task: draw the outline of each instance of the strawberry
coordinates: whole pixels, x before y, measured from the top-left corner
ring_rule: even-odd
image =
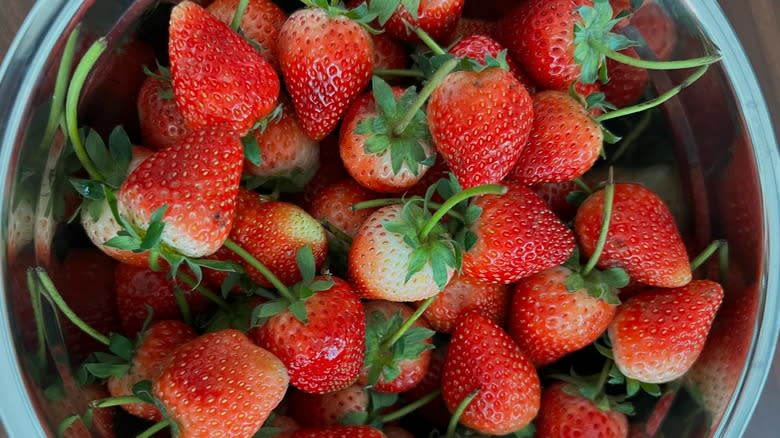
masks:
[[[276,354],[289,370],[291,384],[301,391],[316,394],[324,394],[346,388],[356,380],[362,365],[364,350],[365,319],[360,301],[348,283],[335,277],[324,277],[314,278],[314,266],[308,266],[307,273],[300,287],[320,290],[299,302],[304,309],[302,313],[294,308],[275,314],[252,332],[253,340],[259,345]],[[277,306],[279,302],[273,301],[265,306]]]
[[[133,386],[139,382],[146,380],[154,380],[159,374],[164,361],[170,356],[175,349],[196,338],[196,333],[188,326],[178,321],[159,321],[152,325],[142,334],[140,342],[133,354],[129,369],[122,375],[111,375],[108,380],[108,388],[112,396],[116,397],[133,395]],[[123,409],[136,416],[149,420],[158,421],[162,419],[161,413],[154,405],[147,403],[122,404]]]
[[[533,365],[505,332],[492,321],[473,311],[462,314],[455,327],[445,362],[442,378],[442,394],[449,411],[453,413],[460,403],[475,390],[477,395],[468,405],[460,418],[461,424],[485,434],[503,435],[522,429],[533,420],[539,409],[541,393],[539,377]]]
[[[469,277],[499,284],[508,284],[563,263],[571,255],[575,245],[573,233],[567,228],[532,190],[516,183],[509,183],[507,194],[500,196],[487,195],[477,198],[473,204],[482,209],[482,216],[471,225],[471,230],[477,238],[475,245],[463,255],[463,273]]]
[[[409,56],[404,46],[387,34],[382,33],[380,34],[372,34],[371,37],[374,50],[373,70],[404,69],[408,67],[410,60]]]
[[[280,360],[267,351],[255,345],[241,332],[234,330],[225,330],[203,335],[173,351],[162,368],[158,377],[153,383],[153,394],[161,402],[170,418],[175,422],[180,437],[208,437],[219,435],[251,436],[259,429],[273,409],[278,405],[287,390],[288,380],[287,372]]]
[[[442,333],[451,333],[458,317],[461,313],[473,309],[477,311],[483,316],[502,326],[507,312],[511,289],[507,286],[489,283],[462,275],[456,275],[438,295],[431,305],[425,311],[423,316],[433,329]]]
[[[687,284],[691,279],[691,271],[686,250],[671,214],[659,196],[640,184],[619,183],[614,186],[614,202],[606,244],[598,262],[600,268],[620,267],[626,270],[632,280],[651,286],[662,287],[678,287]],[[599,190],[585,200],[578,210],[574,223],[575,233],[585,256],[590,257],[594,250],[602,224],[604,201],[604,190]]]
[[[173,91],[170,82],[170,72],[162,69],[156,74],[147,76],[138,94],[137,109],[144,146],[154,149],[161,149],[173,145],[191,133],[191,129],[187,125],[179,110],[173,97]]]
[[[532,126],[533,112],[530,96],[523,85],[510,73],[500,68],[493,67],[479,72],[462,71],[449,74],[434,91],[428,104],[427,115],[430,130],[436,146],[463,187],[467,188],[482,184],[499,182],[505,178],[517,162],[527,141]]]
[[[399,87],[391,87],[381,79],[375,78],[373,82],[373,93],[367,93],[356,99],[345,116],[340,131],[340,154],[345,167],[352,177],[363,186],[373,191],[389,193],[405,191],[417,184],[431,166],[434,160],[433,149],[425,124],[425,118],[423,112],[415,109],[415,116],[410,123],[402,127],[404,117],[417,97],[414,87],[406,91]]]
[[[476,60],[479,64],[485,65],[487,56],[498,58],[500,53],[505,50],[503,46],[492,38],[484,35],[471,35],[463,38],[459,41],[450,49],[450,53],[455,56],[463,58],[466,57]],[[522,84],[532,93],[535,87],[512,59],[508,56],[506,60],[509,70],[518,80]]]
[[[629,24],[633,26],[638,30],[647,46],[659,60],[668,60],[671,56],[677,43],[677,28],[673,19],[669,17],[661,6],[653,2],[645,2],[630,18]]]
[[[467,37],[474,35],[479,35],[488,36],[494,39],[497,26],[495,22],[478,19],[468,18],[461,18],[456,28],[456,35],[464,39]]]
[[[294,433],[290,438],[387,438],[385,434],[378,430],[368,426],[334,426],[334,427],[314,429],[302,429]]]
[[[340,157],[338,139],[337,135],[330,135],[320,142],[320,164],[317,171],[305,187],[303,193],[300,197],[300,205],[305,206],[310,206],[313,200],[321,189],[329,185],[350,177],[344,166]]]
[[[544,390],[541,401],[541,407],[536,422],[536,437],[540,438],[567,437],[581,436],[611,438],[626,438],[629,429],[627,417],[623,413],[615,411],[605,411],[596,406],[593,402],[569,390],[566,383],[560,382],[552,385]]]
[[[217,129],[196,132],[170,147],[156,152],[130,173],[117,194],[119,210],[134,224],[143,229],[148,228],[152,214],[167,205],[164,216],[165,224],[160,240],[186,256],[199,257],[211,254],[219,248],[227,237],[231,228],[244,157],[241,142],[236,138]]]
[[[341,15],[330,14],[323,9],[311,8],[297,11],[291,15],[282,28],[278,44],[280,65],[284,79],[304,131],[311,138],[318,141],[324,138],[335,128],[351,101],[359,95],[368,83],[372,72],[373,50],[370,37],[360,24]]]
[[[347,414],[367,411],[369,403],[369,395],[364,387],[356,384],[335,392],[324,394],[308,394],[304,392],[296,391],[290,392],[287,397],[288,410],[303,427],[323,427],[339,425],[342,418]]]
[[[419,27],[435,40],[441,43],[448,43],[452,38],[461,16],[465,0],[420,0],[416,14],[412,14],[405,6],[406,2],[394,2],[399,5],[395,10],[388,11],[392,14],[390,16],[380,13],[379,22],[391,36],[407,42],[414,43],[419,42],[419,38],[412,30]],[[371,0],[369,4],[382,2],[380,0]]]
[[[546,182],[565,182],[578,178],[591,168],[599,157],[604,138],[600,125],[592,119],[581,103],[565,93],[556,91],[545,91],[536,94],[532,97],[534,117],[530,139],[523,150],[517,165],[513,168],[510,178],[526,185],[531,185]]]
[[[168,43],[174,94],[178,108],[188,125],[196,131],[211,126],[221,125],[237,134],[244,134],[259,120],[272,112],[279,94],[280,82],[273,68],[249,43],[201,7],[188,0],[175,6],[171,14]]]
[[[142,327],[148,315],[148,308],[152,309],[152,321],[179,319],[183,318],[175,296],[175,286],[168,277],[167,273],[153,271],[147,268],[141,268],[120,263],[115,270],[115,283],[116,297],[124,334],[129,337],[135,336]],[[207,307],[209,302],[201,295],[185,286],[180,291],[186,300],[191,312],[196,315],[204,311]]]
[[[568,200],[570,194],[580,190],[573,181],[558,183],[543,183],[535,185],[532,188],[539,197],[544,200],[551,210],[563,221],[568,223],[575,217],[578,206]]]
[[[649,72],[645,69],[637,68],[608,59],[607,62],[607,68],[609,72],[609,81],[601,86],[607,101],[618,108],[629,106],[640,99],[646,88],[649,81]],[[621,54],[637,59],[640,57],[634,48],[629,48],[621,51]]]
[[[240,30],[246,38],[259,44],[261,56],[274,67],[278,67],[277,42],[282,27],[287,18],[283,10],[271,0],[249,0],[240,24]],[[216,0],[207,6],[207,11],[225,24],[230,24],[238,6],[240,0]]]
[[[327,253],[327,238],[323,227],[313,218],[298,206],[265,198],[257,193],[242,189],[238,193],[236,204],[237,214],[229,237],[262,263],[286,285],[294,284],[302,278],[297,266],[295,256],[299,248],[306,246],[311,248],[314,255],[316,268],[320,267],[325,260]],[[251,280],[265,288],[273,285],[258,271],[242,260],[245,269]],[[238,256],[226,248],[222,248],[212,257],[221,260],[230,260],[239,261]],[[213,271],[206,271],[209,281],[220,285],[226,276],[225,272]]]
[[[348,178],[329,185],[322,188],[312,202],[308,210],[311,215],[320,222],[326,221],[333,225],[350,237],[354,237],[361,225],[372,213],[374,209],[365,209],[356,211],[352,209],[352,205],[377,198],[378,195],[368,190],[353,180]]]
[[[708,280],[695,280],[686,286],[670,289],[656,289],[642,293],[626,301],[619,309],[608,331],[613,350],[615,363],[625,376],[644,382],[653,383],[664,383],[679,378],[689,370],[701,352],[716,313],[723,299],[723,291],[720,285]]]
[[[412,317],[413,311],[410,307],[403,304],[384,301],[369,301],[364,304],[364,312],[367,323],[366,332],[366,353],[365,364],[358,381],[362,385],[370,385],[376,392],[400,393],[415,387],[425,376],[430,361],[432,344],[430,338],[434,333],[423,319],[416,319],[411,328],[392,345],[386,344],[398,331],[404,323]]]
[[[585,288],[569,292],[566,284],[572,272],[569,268],[559,266],[523,279],[515,286],[508,326],[508,332],[535,365],[540,366],[549,364],[596,341],[607,329],[615,314],[617,305],[593,296]]]

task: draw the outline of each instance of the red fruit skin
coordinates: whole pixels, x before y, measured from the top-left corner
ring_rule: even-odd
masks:
[[[148,76],[144,81],[138,94],[137,105],[138,116],[143,140],[145,146],[152,149],[162,149],[178,142],[190,134],[191,130],[187,125],[178,108],[174,99],[161,97],[161,93],[172,92],[171,85],[154,77]]]
[[[302,429],[293,433],[292,438],[387,438],[385,434],[378,430],[368,426],[334,426],[334,427],[314,429]]]
[[[405,69],[409,66],[410,60],[409,56],[404,46],[386,33],[371,35],[374,51],[373,70],[400,69]]]
[[[654,54],[657,59],[664,61],[670,59],[678,42],[677,29],[674,20],[665,13],[662,7],[655,3],[651,2],[646,2],[631,16],[630,23],[640,32],[648,47]]]
[[[497,27],[497,23],[479,19],[465,18],[461,18],[456,28],[456,35],[464,39],[467,37],[474,35],[481,35],[488,36],[495,39],[495,34]]]
[[[690,282],[692,276],[688,256],[673,217],[660,197],[642,185],[630,183],[619,183],[614,186],[613,209],[605,246],[597,266],[603,269],[621,267],[625,269],[632,280],[651,286],[662,287],[680,287]],[[574,227],[584,257],[591,257],[601,230],[605,190],[600,190],[586,199],[580,207],[575,218]]]
[[[628,106],[639,100],[647,86],[649,79],[649,70],[632,67],[628,65],[607,59],[607,68],[610,80],[605,84],[601,85],[607,101],[619,108]],[[632,48],[628,48],[619,52],[622,54],[636,59],[640,58],[636,50]]]
[[[420,0],[418,8],[416,21],[405,7],[400,6],[385,24],[386,31],[395,38],[412,43],[420,43],[419,39],[412,29],[418,26],[435,40],[441,43],[448,43],[452,38],[463,10],[464,0]],[[406,23],[412,24],[410,28]]]
[[[580,66],[574,62],[574,25],[579,19],[577,8],[584,5],[592,6],[592,0],[529,0],[521,3],[499,21],[496,33],[499,41],[508,49],[509,53],[540,88],[564,91],[579,78]]]
[[[608,332],[612,343],[615,363],[625,376],[644,382],[653,383],[665,383],[683,376],[695,362],[702,350],[716,313],[723,299],[723,290],[719,284],[708,280],[695,280],[686,286],[672,289],[656,289],[642,293],[630,299],[620,306],[614,319],[610,325]]]
[[[449,347],[442,376],[442,395],[450,412],[454,412],[457,407],[472,391],[479,389],[478,393],[460,417],[461,424],[485,434],[501,435],[522,429],[532,421],[539,410],[541,391],[539,377],[533,365],[507,334],[495,323],[475,312],[467,312],[458,319]]]
[[[133,386],[139,382],[146,380],[153,380],[157,378],[164,362],[172,353],[177,348],[196,338],[197,335],[192,328],[179,321],[166,320],[152,324],[143,335],[142,341],[135,351],[128,373],[119,377],[113,376],[109,377],[107,384],[112,397],[128,396],[133,395]],[[149,403],[135,403],[120,406],[131,414],[152,421],[159,421],[163,418],[157,407]]]
[[[195,130],[218,125],[242,135],[260,119],[266,116],[274,109],[280,90],[280,82],[272,66],[243,38],[201,7],[189,1],[185,1],[174,7],[171,14],[168,45],[174,94],[178,108],[189,126]]]
[[[354,237],[363,222],[372,214],[375,209],[366,209],[354,211],[351,206],[358,203],[378,198],[378,194],[370,191],[351,179],[345,179],[329,185],[320,190],[308,209],[309,214],[322,223],[327,221],[349,236]]]
[[[489,36],[478,34],[464,37],[459,41],[450,49],[450,53],[455,56],[463,58],[467,57],[475,60],[484,66],[486,57],[489,56],[497,59],[500,52],[505,50],[502,45]],[[517,78],[520,83],[524,85],[529,92],[533,92],[534,86],[512,58],[507,56],[506,60],[510,72]]]
[[[124,264],[118,264],[115,270],[115,283],[116,297],[121,321],[125,336],[132,340],[142,327],[148,315],[148,305],[152,310],[152,321],[173,320],[182,320],[182,315],[174,294],[174,285],[165,272],[155,272],[147,268],[141,268]],[[194,316],[202,312],[208,307],[209,301],[197,292],[189,290],[188,286],[182,286],[181,290]]]
[[[451,333],[458,317],[463,311],[476,310],[483,316],[500,325],[504,323],[511,294],[511,289],[508,285],[493,284],[461,275],[456,275],[436,297],[434,301],[423,314],[424,318],[433,329],[441,333]]]
[[[535,192],[562,221],[567,222],[571,221],[575,217],[578,206],[567,201],[568,196],[571,192],[580,190],[578,186],[572,181],[559,183],[543,183],[535,185],[532,188]]]
[[[505,195],[499,196],[489,195],[476,198],[474,204],[482,208],[482,216],[470,227],[477,237],[477,243],[463,255],[463,272],[467,276],[493,283],[508,284],[561,264],[571,256],[575,244],[573,234],[532,190],[517,183],[505,183],[509,190]]]
[[[251,335],[255,343],[272,352],[284,363],[289,372],[291,385],[302,391],[314,394],[325,394],[345,388],[355,382],[362,367],[365,348],[365,318],[360,300],[348,283],[332,276],[334,284],[328,291],[318,292],[305,301],[305,306],[308,317],[308,323],[304,324],[287,311],[269,318],[265,324],[253,330]]]
[[[430,130],[435,144],[464,189],[483,184],[499,182],[505,178],[517,162],[530,134],[533,118],[533,110],[530,96],[524,86],[510,73],[499,68],[491,68],[480,72],[467,72],[463,71],[452,73],[435,89],[428,104],[427,115]]]
[[[344,166],[340,156],[338,140],[338,135],[330,135],[321,141],[320,146],[320,165],[315,174],[305,187],[300,199],[297,203],[305,207],[310,206],[313,200],[317,195],[321,189],[331,184],[350,177]]]
[[[522,152],[509,178],[525,185],[531,185],[548,182],[566,182],[578,178],[591,168],[598,158],[603,144],[604,136],[599,124],[592,119],[586,109],[578,102],[566,93],[557,91],[543,91],[532,96],[534,117],[533,124],[529,140]]]
[[[382,193],[399,193],[411,188],[422,179],[430,167],[419,164],[416,176],[405,163],[397,174],[393,173],[390,148],[379,154],[365,152],[365,145],[369,136],[355,133],[356,128],[362,121],[376,117],[378,113],[373,93],[365,93],[352,103],[342,122],[339,141],[341,157],[347,172],[359,183],[370,190]],[[427,156],[434,154],[434,147],[427,141],[419,141]],[[404,89],[400,87],[393,87],[393,94],[397,100],[403,95]]]
[[[243,436],[252,436],[261,426],[271,412],[283,398],[288,386],[288,376],[284,366],[274,355],[255,345],[241,332],[234,330],[225,330],[218,332],[205,334],[178,348],[169,356],[153,386],[153,394],[161,401],[170,417],[177,425],[182,438],[207,438],[217,434]]]
[[[329,17],[325,11],[318,9],[303,9],[292,14],[282,27],[278,45],[280,65],[284,79],[304,131],[311,138],[318,141],[324,138],[335,128],[351,101],[359,95],[368,83],[371,75],[374,55],[370,36],[358,24],[343,16]]]
[[[427,372],[431,357],[431,350],[426,350],[413,360],[401,360],[397,365],[400,371],[400,375],[390,382],[385,381],[384,377],[380,375],[378,381],[372,386],[375,391],[387,393],[400,393],[412,389],[422,381]],[[394,315],[400,312],[401,318],[406,321],[411,317],[414,312],[410,307],[404,304],[384,301],[369,301],[364,304],[364,312],[367,322],[374,312],[380,312],[389,320]],[[365,367],[360,374],[358,382],[364,386],[368,384],[368,373]],[[424,319],[419,319],[411,326],[431,329]],[[424,342],[431,345],[430,338]]]
[[[572,438],[576,437],[621,438],[627,438],[629,429],[628,420],[624,414],[614,411],[602,411],[590,401],[580,395],[571,395],[564,390],[566,383],[558,382],[545,389],[542,395],[541,408],[535,422],[536,426],[536,438]]]
[[[572,271],[564,267],[560,266],[523,279],[515,286],[508,326],[508,332],[520,348],[536,366],[543,366],[554,362],[566,355],[593,343],[606,331],[616,312],[617,306],[593,297],[585,289],[569,292],[565,284]]]
[[[242,146],[238,138],[228,134],[219,129],[196,132],[170,147],[156,152],[131,172],[123,183],[117,195],[119,211],[136,225],[146,229],[153,213],[164,205],[168,207],[163,219],[165,223],[161,240],[188,257],[201,257],[211,254],[219,248],[227,237],[231,229],[244,158]]]
[[[339,391],[326,394],[310,394],[299,391],[291,391],[287,396],[287,403],[288,411],[303,427],[320,427],[335,426],[340,424],[339,420],[346,414],[356,412],[366,412],[369,404],[369,399],[367,391],[363,386],[356,384]]]
[[[260,44],[262,57],[271,64],[274,68],[278,68],[277,43],[281,29],[287,17],[283,10],[271,0],[250,0],[245,11],[240,24],[241,30],[246,37]],[[240,0],[216,0],[207,7],[208,12],[224,23],[229,25],[232,20]]]

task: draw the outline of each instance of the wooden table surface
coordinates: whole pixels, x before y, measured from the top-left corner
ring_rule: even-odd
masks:
[[[720,0],[721,5],[730,19],[748,54],[761,84],[775,124],[775,129],[780,139],[780,51],[777,47],[780,36],[780,13],[774,9],[780,9],[780,0],[752,0],[748,2],[729,0]],[[775,357],[774,365],[755,414],[745,436],[752,438],[778,436],[778,428],[780,424],[777,414],[780,410],[780,351]],[[21,22],[32,4],[34,0],[3,0],[4,13],[0,15],[0,60],[4,54]]]

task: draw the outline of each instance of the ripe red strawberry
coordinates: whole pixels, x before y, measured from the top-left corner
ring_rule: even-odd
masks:
[[[320,222],[326,221],[332,224],[349,236],[354,237],[363,222],[370,216],[374,209],[366,209],[355,211],[351,208],[355,204],[380,197],[379,196],[360,185],[352,179],[348,178],[322,188],[313,200],[308,210],[311,215]]]
[[[482,35],[494,38],[497,27],[496,22],[478,19],[468,18],[461,18],[456,28],[456,35],[464,39],[467,37],[474,35]]]
[[[288,310],[271,317],[261,326],[252,332],[253,341],[275,354],[286,366],[289,372],[291,384],[301,391],[317,394],[324,394],[342,389],[352,384],[357,378],[363,362],[365,335],[365,318],[360,300],[349,284],[342,280],[332,277],[317,280],[332,280],[333,284],[328,290],[318,292],[304,301],[308,321],[304,324]]]
[[[321,266],[327,255],[327,238],[323,227],[305,211],[296,205],[269,199],[249,190],[241,189],[238,193],[236,204],[236,215],[230,237],[235,242],[262,263],[286,285],[294,284],[302,278],[296,262],[296,252],[303,246],[309,246],[314,254],[316,269]],[[226,248],[221,248],[211,258],[237,261],[243,265],[250,279],[261,286],[272,287],[271,283],[257,270]],[[220,285],[227,274],[223,272],[208,270],[206,274],[210,283]]]
[[[644,92],[649,80],[649,74],[648,70],[630,66],[608,59],[607,62],[607,69],[609,73],[609,81],[601,86],[607,101],[619,108],[626,107],[638,101]],[[621,54],[638,59],[639,56],[635,49],[629,48],[620,51]]]
[[[408,10],[401,4],[384,25],[387,32],[394,37],[412,43],[420,42],[413,29],[418,26],[435,40],[444,44],[449,43],[453,36],[463,10],[464,0],[420,0],[416,18],[412,17]]]
[[[558,382],[545,389],[542,395],[541,406],[536,422],[536,438],[572,437],[576,436],[608,438],[623,438],[627,437],[629,427],[626,415],[616,411],[605,411],[596,406],[593,402],[579,395],[572,394],[565,389],[566,383]]]
[[[368,426],[334,426],[334,427],[314,429],[302,429],[293,433],[292,438],[387,438],[385,434],[378,430]]]
[[[190,134],[191,130],[187,125],[179,110],[173,97],[172,85],[161,78],[148,75],[138,93],[137,106],[138,115],[144,146],[154,149],[161,149],[174,144]]]
[[[641,185],[628,183],[619,183],[614,185],[614,202],[609,230],[605,246],[598,263],[599,268],[621,267],[626,270],[631,280],[652,286],[663,287],[678,287],[687,284],[691,279],[691,272],[687,253],[673,218],[668,209],[658,195]],[[574,229],[584,255],[589,258],[594,250],[602,225],[604,198],[604,190],[599,190],[589,197],[580,207],[575,218]]]
[[[571,192],[580,190],[578,186],[572,181],[559,183],[546,183],[538,184],[532,187],[534,191],[550,208],[562,221],[567,222],[571,221],[576,214],[577,208],[576,204],[568,202],[567,198]]]
[[[472,391],[479,390],[460,418],[460,423],[481,433],[493,435],[503,435],[522,429],[533,420],[539,409],[541,390],[538,375],[533,365],[505,332],[493,322],[473,311],[461,315],[456,325],[446,358],[442,378],[442,394],[449,411],[453,413],[458,406]]]
[[[530,96],[524,86],[510,73],[499,68],[489,68],[481,72],[468,72],[464,71],[452,73],[434,90],[428,105],[427,116],[430,129],[434,142],[463,187],[468,188],[482,184],[499,182],[505,178],[517,162],[526,143],[532,126],[533,112]]]
[[[543,91],[532,96],[534,117],[530,138],[509,178],[527,185],[532,185],[544,182],[564,182],[573,180],[581,176],[592,167],[598,158],[604,138],[600,125],[592,119],[582,104],[564,92],[552,91]]]
[[[664,383],[679,378],[689,370],[701,352],[716,313],[723,299],[723,291],[720,285],[708,280],[695,280],[686,286],[672,289],[656,289],[642,293],[626,301],[619,309],[608,330],[613,350],[615,363],[625,376],[644,382],[653,383]]]
[[[497,59],[500,52],[504,50],[503,46],[492,38],[484,35],[471,35],[463,38],[459,41],[450,49],[450,53],[455,56],[472,58],[481,64],[485,66],[485,58],[489,56]],[[534,86],[511,57],[507,56],[506,61],[510,72],[517,78],[520,83],[524,85],[529,92],[533,92]]]
[[[185,1],[174,7],[171,15],[168,44],[174,93],[177,105],[187,124],[195,130],[218,125],[242,135],[258,121],[274,110],[280,87],[279,79],[270,64],[244,39],[201,7],[189,1]]]
[[[244,157],[241,143],[237,138],[218,128],[196,132],[170,147],[156,152],[130,173],[117,194],[119,210],[134,224],[144,229],[148,227],[152,214],[165,205],[167,209],[163,218],[165,226],[162,232],[162,241],[186,256],[199,257],[211,254],[219,248],[227,237],[231,228]]]
[[[477,237],[477,243],[463,255],[463,273],[470,277],[494,283],[508,284],[561,264],[572,254],[575,245],[573,233],[567,228],[532,190],[516,183],[507,183],[509,190],[504,196],[489,195],[476,198],[473,203],[482,209],[481,217],[470,227]]]
[[[283,10],[271,0],[249,0],[240,24],[240,28],[245,37],[259,44],[263,58],[276,68],[278,68],[277,43],[281,29],[287,17]],[[207,7],[208,12],[224,23],[229,24],[232,20],[240,0],[216,0]]]
[[[367,391],[363,386],[355,384],[339,391],[326,394],[310,394],[298,391],[292,391],[287,395],[288,411],[303,427],[323,427],[339,425],[344,415],[355,412],[366,412],[369,404],[369,399]]]
[[[509,286],[489,283],[462,275],[456,275],[438,295],[432,304],[426,310],[423,315],[432,328],[438,332],[445,333],[451,333],[458,317],[462,313],[469,310],[476,310],[483,316],[503,326],[510,298],[511,290]]]
[[[312,139],[321,140],[333,130],[351,102],[368,84],[372,72],[373,52],[371,40],[367,32],[357,23],[343,16],[331,16],[323,9],[303,9],[292,14],[282,28],[278,41],[279,59],[284,79],[304,131]]]
[[[147,268],[141,268],[120,263],[115,270],[115,283],[116,297],[121,321],[125,336],[133,338],[142,327],[148,315],[148,307],[152,308],[152,321],[173,320],[180,320],[182,316],[174,294],[174,285],[165,272],[155,272]],[[192,314],[196,315],[205,310],[209,303],[206,298],[186,286],[182,286],[181,291],[186,299]]]
[[[380,34],[372,34],[371,37],[374,50],[373,70],[398,69],[404,69],[408,67],[410,60],[409,56],[405,47],[385,32]]]
[[[571,292],[567,289],[566,281],[572,273],[570,269],[559,266],[521,280],[516,286],[509,315],[508,332],[535,365],[540,366],[549,364],[596,341],[607,329],[615,314],[617,306],[602,299],[591,296],[585,288]]]
[[[153,383],[153,393],[161,402],[170,418],[175,422],[181,437],[206,438],[217,434],[243,436],[251,436],[259,429],[273,409],[280,403],[287,389],[288,376],[284,366],[274,355],[255,345],[241,332],[233,329],[203,335],[175,350],[162,368],[159,376]]]
[[[111,376],[108,380],[108,388],[112,396],[116,397],[133,395],[133,386],[139,382],[146,380],[153,380],[157,378],[165,361],[175,349],[198,337],[193,329],[181,322],[168,320],[158,322],[152,325],[143,333],[141,342],[134,352],[129,371],[121,376]],[[135,416],[149,420],[157,421],[161,420],[162,416],[158,408],[149,403],[122,404],[123,409]]]

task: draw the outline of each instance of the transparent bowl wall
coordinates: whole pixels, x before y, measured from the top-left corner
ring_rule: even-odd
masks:
[[[681,401],[673,403],[666,422],[678,422],[685,433],[698,436],[738,437],[743,433],[758,399],[772,359],[778,333],[778,272],[768,268],[777,264],[780,245],[777,174],[780,162],[765,103],[743,50],[715,1],[659,1],[678,25],[679,42],[674,55],[678,58],[701,55],[704,47],[719,47],[724,60],[701,80],[665,106],[678,165],[660,179],[679,180],[686,209],[685,233],[691,237],[691,247],[699,249],[714,238],[727,238],[731,247],[731,263],[741,280],[727,288],[727,296],[703,355],[685,382],[698,385],[708,410],[705,423],[694,431],[684,423],[690,418]],[[56,137],[52,145],[40,146],[41,129],[65,37],[81,21],[85,38],[108,34],[109,48],[119,48],[125,35],[135,32],[134,23],[154,2],[150,0],[108,2],[49,0],[37,3],[23,25],[0,70],[0,174],[2,221],[5,249],[0,255],[3,291],[0,295],[0,379],[4,387],[0,408],[3,424],[10,436],[41,436],[53,434],[57,423],[68,411],[84,409],[86,397],[74,389],[56,403],[47,400],[25,361],[37,348],[24,334],[34,329],[24,277],[28,266],[49,266],[68,249],[61,244],[63,228],[49,207],[58,182],[51,171],[62,148],[62,137]],[[684,74],[652,73],[653,84],[661,90],[681,81]],[[99,87],[94,79],[86,90],[85,105],[105,103]],[[106,61],[98,65],[93,77],[104,78],[121,74]],[[49,345],[52,357],[64,364],[61,344],[54,338]],[[54,369],[63,382],[73,379],[66,365]],[[57,329],[50,311],[44,324],[50,329]]]

